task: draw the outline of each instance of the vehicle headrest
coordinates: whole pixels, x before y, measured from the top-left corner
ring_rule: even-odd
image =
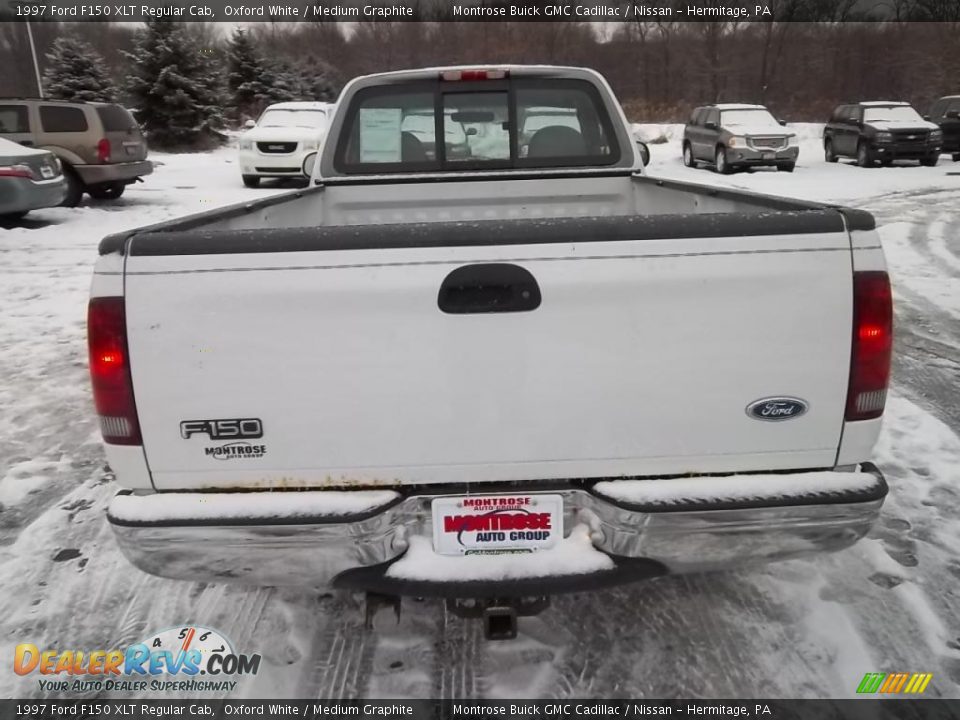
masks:
[[[545,127],[535,132],[529,143],[527,157],[560,157],[586,155],[587,151],[586,143],[581,133],[569,127],[557,125]]]
[[[401,158],[403,162],[426,162],[428,158],[422,142],[411,132],[405,131],[401,133]]]

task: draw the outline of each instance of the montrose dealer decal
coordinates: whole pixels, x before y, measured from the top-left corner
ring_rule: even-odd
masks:
[[[235,442],[219,446],[211,446],[204,449],[205,455],[218,460],[253,459],[262,458],[266,453],[266,445],[254,445],[244,442]]]
[[[522,495],[447,497],[435,499],[432,505],[435,549],[437,553],[458,555],[509,552],[530,552],[551,547],[562,537],[563,505],[561,495]]]

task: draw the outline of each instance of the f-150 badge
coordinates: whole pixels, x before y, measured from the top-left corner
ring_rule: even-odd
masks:
[[[757,400],[749,404],[746,409],[746,413],[752,418],[765,421],[783,421],[793,419],[805,414],[808,409],[808,404],[801,399],[789,397],[770,397]]]
[[[252,418],[232,419],[190,420],[180,422],[180,434],[183,439],[188,439],[197,434],[203,434],[214,440],[243,439],[254,439],[263,437],[263,425],[260,419]]]

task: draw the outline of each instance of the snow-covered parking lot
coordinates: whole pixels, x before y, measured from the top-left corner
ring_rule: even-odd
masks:
[[[866,672],[932,672],[927,697],[960,697],[960,165],[945,157],[935,169],[908,165],[871,169],[823,163],[816,126],[801,126],[801,158],[794,174],[763,170],[726,176],[682,167],[678,126],[642,127],[641,134],[668,141],[650,145],[652,175],[852,205],[875,213],[895,285],[897,330],[896,378],[876,459],[892,485],[882,519],[868,538],[846,552],[741,572],[666,578],[589,595],[560,596],[545,614],[521,621],[518,641],[487,644],[479,624],[446,613],[441,602],[406,602],[399,622],[387,611],[378,616],[376,632],[364,631],[359,598],[297,591],[183,583],[143,575],[120,557],[103,514],[113,491],[91,409],[86,373],[85,310],[97,243],[105,234],[284,190],[272,186],[250,191],[241,185],[233,147],[202,155],[154,155],[157,171],[115,202],[35,211],[17,228],[0,230],[0,657],[10,659],[18,642],[59,649],[123,647],[156,631],[189,623],[220,629],[240,652],[263,654],[261,673],[241,681],[231,697],[725,697],[848,697]],[[35,676],[17,677],[6,659],[0,674],[0,696],[42,696]]]

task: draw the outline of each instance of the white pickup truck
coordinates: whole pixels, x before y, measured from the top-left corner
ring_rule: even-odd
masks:
[[[107,237],[101,244],[89,309],[90,370],[108,460],[121,487],[107,513],[123,553],[143,571],[172,578],[341,588],[387,596],[444,596],[455,610],[485,616],[490,636],[511,636],[517,615],[538,611],[549,596],[666,574],[747,564],[848,547],[866,533],[879,513],[888,486],[870,459],[884,409],[891,354],[891,293],[880,243],[868,213],[646,177],[623,112],[602,76],[581,68],[511,66],[414,70],[356,78],[344,89],[307,189]],[[555,110],[564,122],[520,134],[530,108]]]

